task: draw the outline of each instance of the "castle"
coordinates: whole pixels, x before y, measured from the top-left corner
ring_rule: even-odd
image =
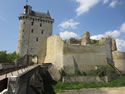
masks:
[[[20,23],[19,30],[18,45],[17,50],[17,54],[18,54],[22,57],[27,54],[29,55],[36,56],[38,60],[38,63],[51,63],[56,66],[60,71],[60,69],[64,69],[64,71],[68,73],[73,73],[77,71],[83,72],[97,68],[99,66],[108,66],[106,65],[110,64],[114,65],[117,68],[124,73],[125,73],[125,52],[123,52],[117,51],[116,43],[114,39],[110,37],[105,37],[100,40],[98,40],[98,44],[94,43],[94,40],[92,40],[91,41],[89,32],[85,32],[82,37],[83,38],[78,39],[72,38],[67,41],[63,41],[60,37],[59,35],[52,35],[52,31],[53,27],[54,19],[51,18],[49,11],[46,13],[42,13],[34,11],[33,11],[31,6],[27,5],[25,5],[24,8],[24,13],[20,14],[19,17]]]

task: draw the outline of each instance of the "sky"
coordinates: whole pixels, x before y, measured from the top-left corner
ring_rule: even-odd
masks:
[[[59,34],[60,36],[63,40],[68,39],[71,37],[80,38],[84,32],[89,31],[91,36],[91,39],[96,39],[98,40],[105,36],[110,36],[116,39],[118,50],[123,51],[125,51],[125,0],[29,0],[28,4],[31,5],[33,10],[41,12],[45,12],[50,11],[51,17],[55,19],[55,21],[53,25],[53,34]],[[20,13],[23,13],[23,8],[26,3],[26,0],[1,0],[0,5],[0,52],[1,50],[5,50],[8,52],[12,52],[16,51],[19,28],[19,21],[18,17]]]

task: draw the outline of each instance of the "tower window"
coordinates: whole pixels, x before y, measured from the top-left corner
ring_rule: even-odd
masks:
[[[34,23],[34,22],[32,22],[31,24],[33,27]]]
[[[41,33],[42,35],[44,32],[44,30],[42,30]]]
[[[33,34],[33,29],[31,31]]]
[[[24,28],[23,31],[24,33]]]
[[[38,36],[36,39],[37,43],[38,41]]]
[[[40,22],[40,27],[42,27],[42,24]]]

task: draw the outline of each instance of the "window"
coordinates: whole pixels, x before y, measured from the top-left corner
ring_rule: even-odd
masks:
[[[24,33],[24,28],[23,31]]]
[[[42,35],[44,32],[44,30],[42,30],[41,33]]]
[[[38,41],[38,36],[36,39],[37,43]]]
[[[32,22],[31,24],[33,27],[34,23],[34,22]]]
[[[25,23],[26,22],[22,23],[25,24]]]
[[[33,29],[31,31],[33,34]]]
[[[42,27],[42,23],[40,23],[40,27]]]

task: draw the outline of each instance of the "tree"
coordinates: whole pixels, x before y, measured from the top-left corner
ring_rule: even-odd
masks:
[[[0,51],[0,63],[3,63],[8,62],[7,57],[7,52],[5,51]]]
[[[16,54],[16,52],[10,53],[7,54],[7,51],[0,51],[0,63],[10,63],[14,61],[15,59],[19,58],[19,55]]]

